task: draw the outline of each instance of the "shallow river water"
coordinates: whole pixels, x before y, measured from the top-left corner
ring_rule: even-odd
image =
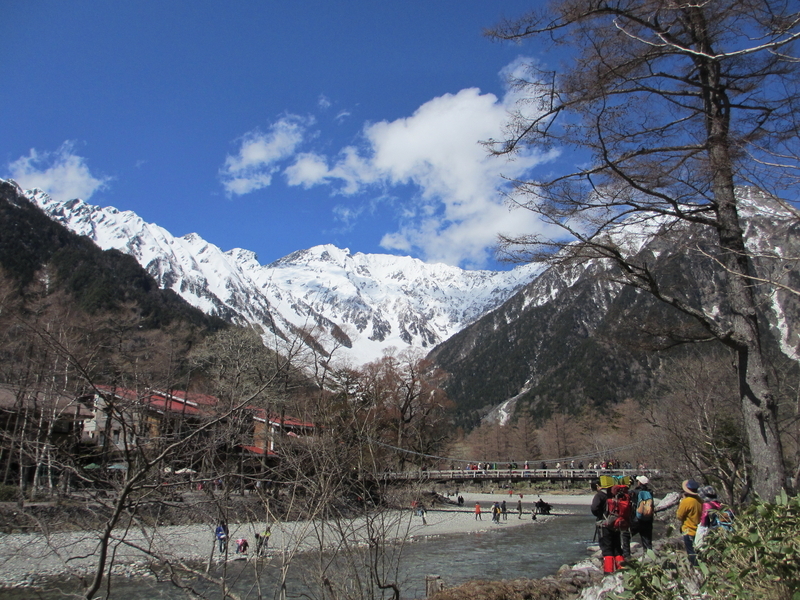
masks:
[[[594,519],[588,512],[587,507],[554,505],[554,518],[546,522],[532,523],[517,527],[504,527],[502,523],[489,531],[446,535],[418,540],[404,546],[397,580],[400,586],[402,598],[425,598],[425,576],[438,574],[448,588],[475,579],[493,580],[542,577],[556,572],[561,565],[575,563],[587,557],[586,546],[591,543],[594,530]],[[256,578],[246,562],[240,562],[229,565],[229,580],[235,581],[234,590],[241,598],[278,598],[279,560],[273,559],[264,566],[260,577]],[[113,578],[110,598],[122,600],[182,599],[188,596],[168,582],[160,583],[150,579]],[[303,578],[315,567],[310,561],[320,560],[307,556],[294,558],[288,578],[286,595],[288,599],[318,597],[314,592],[308,593]],[[52,589],[37,593],[30,590],[3,591],[3,598],[10,600],[64,598],[63,591],[75,591],[75,582],[53,582]],[[213,598],[222,598],[221,594],[212,587],[195,582],[195,587]],[[509,519],[517,520],[515,515],[509,515]]]

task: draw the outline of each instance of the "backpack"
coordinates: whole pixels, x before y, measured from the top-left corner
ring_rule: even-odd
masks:
[[[621,485],[616,485],[611,488],[611,492],[606,502],[606,517],[605,524],[609,529],[617,531],[627,529],[630,524],[630,520],[632,509],[632,505],[630,496],[627,486]]]
[[[652,493],[647,490],[640,490],[637,497],[638,501],[636,509],[636,516],[638,520],[648,521],[653,519],[654,513],[654,506]]]
[[[733,523],[734,515],[731,509],[723,509],[718,501],[709,502],[709,509],[706,516],[706,524],[709,529],[712,529],[720,527],[728,531],[733,530]]]

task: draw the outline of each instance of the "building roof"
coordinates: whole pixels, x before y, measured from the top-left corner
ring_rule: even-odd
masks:
[[[0,410],[15,410],[21,408],[46,408],[61,415],[77,416],[81,418],[91,418],[93,414],[89,409],[77,401],[75,397],[64,393],[55,393],[39,389],[16,386],[8,384],[0,384]]]
[[[269,456],[278,456],[274,451],[263,448],[256,446],[241,446],[242,449],[248,452],[255,454]]]
[[[220,404],[219,398],[209,395],[181,390],[173,390],[166,392],[155,390],[148,390],[140,393],[126,388],[98,385],[95,390],[103,394],[112,394],[119,398],[148,406],[159,412],[177,413],[186,415],[199,416],[206,415],[213,416],[215,407]],[[252,413],[254,419],[263,422],[267,422],[271,425],[299,429],[311,429],[315,427],[313,423],[290,416],[281,416],[275,413],[269,413],[263,408],[252,406],[243,407]]]
[[[288,427],[311,429],[315,428],[315,425],[311,422],[301,420],[294,417],[284,415],[282,420],[280,415],[273,413],[268,413],[265,409],[253,407],[247,407],[252,409],[254,414],[254,419],[264,422],[268,421],[270,425],[281,425]]]

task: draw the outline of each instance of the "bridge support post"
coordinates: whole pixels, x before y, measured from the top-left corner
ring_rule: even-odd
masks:
[[[444,583],[440,575],[426,575],[425,580],[426,593],[426,597],[429,597],[440,591],[444,589]]]

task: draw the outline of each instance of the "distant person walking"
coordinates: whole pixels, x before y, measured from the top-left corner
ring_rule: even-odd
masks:
[[[474,510],[475,516],[475,520],[482,520],[481,508],[480,503],[476,503],[475,506]]]
[[[522,499],[519,499],[517,504],[518,518],[518,519],[522,519],[523,512]]]
[[[501,511],[503,519],[503,520],[507,520],[507,505],[505,500],[503,500],[501,504]]]

